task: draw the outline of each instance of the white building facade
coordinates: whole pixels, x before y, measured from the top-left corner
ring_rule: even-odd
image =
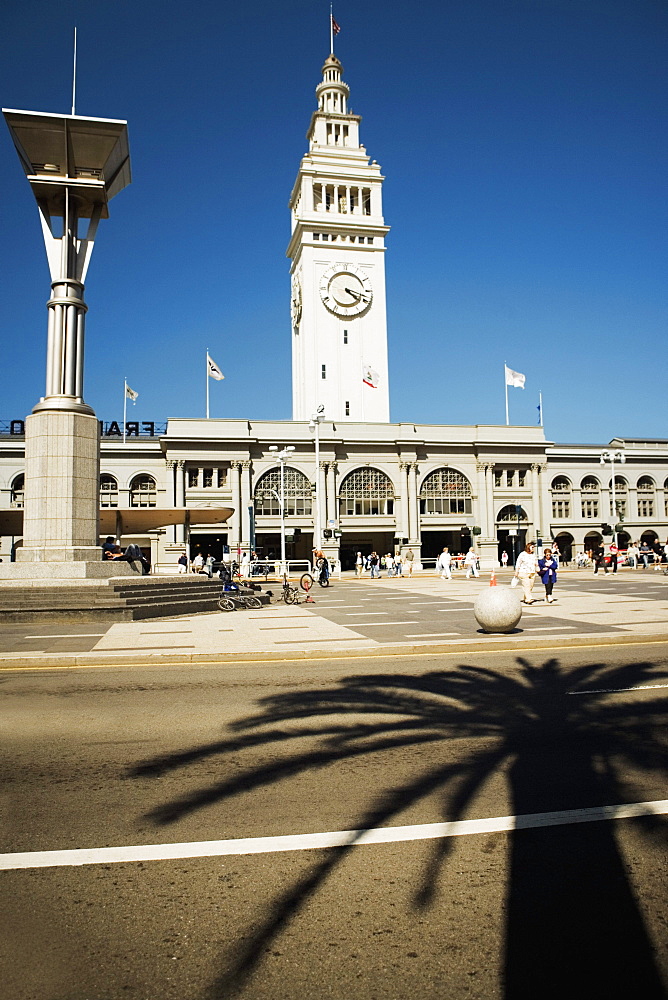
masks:
[[[309,149],[301,161],[290,203],[292,234],[289,245],[293,380],[293,419],[282,421],[171,419],[165,425],[128,423],[126,444],[119,422],[100,425],[100,509],[109,524],[109,511],[155,509],[157,521],[151,529],[119,540],[141,545],[157,571],[173,572],[181,552],[239,556],[253,547],[261,557],[277,558],[281,552],[280,471],[272,448],[293,447],[283,478],[288,559],[309,559],[320,532],[326,553],[345,568],[353,567],[356,552],[413,552],[416,561],[434,559],[446,544],[455,555],[475,546],[485,569],[497,566],[504,550],[511,562],[527,538],[556,544],[566,559],[601,543],[603,525],[618,526],[621,547],[634,540],[663,541],[668,537],[668,441],[616,438],[606,444],[558,445],[546,440],[542,427],[390,424],[384,265],[385,237],[380,166],[369,158],[359,140],[359,117],[351,113],[340,62],[332,55],[326,60],[308,135]],[[11,561],[22,542],[19,517],[25,499],[24,420],[0,420],[0,557]],[[218,527],[198,526],[197,512],[209,508],[233,508],[231,519]],[[190,524],[157,524],[164,508],[188,508]],[[611,465],[600,461],[605,451],[624,455],[614,468],[614,492]]]

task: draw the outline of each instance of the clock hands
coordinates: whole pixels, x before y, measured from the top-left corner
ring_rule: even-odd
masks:
[[[358,292],[347,287],[343,290],[355,298],[361,301],[367,302],[370,300],[365,296]]]

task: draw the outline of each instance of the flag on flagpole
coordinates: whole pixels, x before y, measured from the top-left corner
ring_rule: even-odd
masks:
[[[331,26],[333,35],[338,35],[341,29],[339,25],[332,14],[331,17]]]
[[[525,375],[517,372],[509,368],[505,364],[505,381],[506,385],[524,389],[525,385]]]
[[[379,375],[373,368],[368,365],[364,365],[362,375],[364,384],[377,389],[379,381]]]
[[[125,391],[126,397],[130,399],[134,404],[137,399],[139,394],[130,387],[126,381],[125,387]]]
[[[207,352],[207,372],[208,376],[216,380],[223,380],[225,377],[220,369],[213,360]]]

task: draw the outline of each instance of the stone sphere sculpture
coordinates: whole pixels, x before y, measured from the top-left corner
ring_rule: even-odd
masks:
[[[507,633],[512,631],[517,625],[521,618],[522,610],[518,594],[510,587],[492,586],[482,591],[475,600],[473,610],[476,620],[485,632],[496,633]]]

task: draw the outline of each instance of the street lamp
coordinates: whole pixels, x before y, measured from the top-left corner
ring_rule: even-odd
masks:
[[[295,450],[294,446],[286,446],[281,450],[276,446],[269,446],[269,451],[273,453],[280,463],[280,502],[279,500],[281,523],[281,555],[280,574],[284,576],[287,572],[285,544],[285,464]]]
[[[319,428],[321,421],[325,420],[324,411],[324,404],[320,404],[317,409],[316,413],[312,415],[309,425],[309,429],[311,433],[315,432],[315,507],[314,530],[314,549],[320,550],[322,542],[322,521],[321,517],[320,476],[319,472],[320,464],[320,439]]]
[[[612,508],[612,512],[614,520],[613,527],[613,538],[615,547],[618,547],[617,527],[618,515],[616,501],[615,466],[615,462],[619,462],[620,464],[624,464],[626,460],[625,453],[621,450],[610,451],[605,449],[600,456],[600,464],[604,465],[609,462],[611,466]]]

